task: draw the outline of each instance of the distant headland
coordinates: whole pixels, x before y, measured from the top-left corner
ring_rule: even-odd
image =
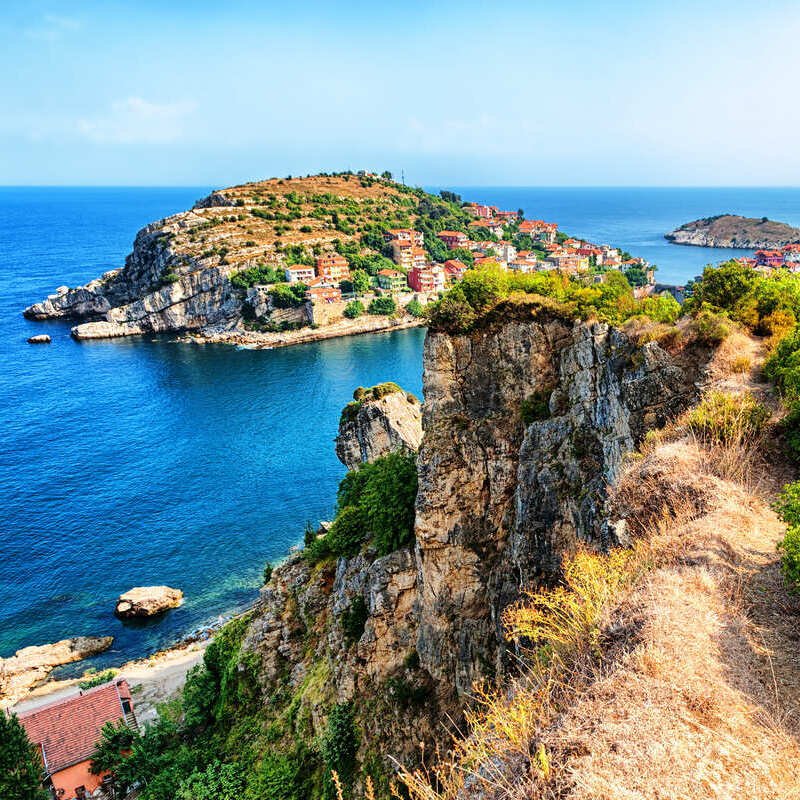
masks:
[[[771,220],[765,217],[753,218],[730,214],[723,214],[686,223],[665,235],[665,239],[676,244],[718,248],[761,249],[773,249],[800,242],[800,228],[793,227],[785,223]]]

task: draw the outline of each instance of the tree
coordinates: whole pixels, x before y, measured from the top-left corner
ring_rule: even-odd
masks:
[[[44,800],[47,796],[41,784],[42,770],[42,763],[34,745],[30,742],[24,729],[15,714],[7,715],[0,710],[0,797],[4,800]]]
[[[224,764],[215,759],[204,771],[196,771],[182,783],[176,795],[177,800],[240,800],[244,792],[245,786],[245,780],[239,768],[234,764]]]
[[[357,268],[352,274],[351,278],[352,280],[353,290],[357,295],[365,293],[371,288],[371,282],[370,277],[366,271]]]
[[[347,304],[343,312],[344,316],[349,319],[354,319],[360,316],[364,313],[364,305],[358,300],[353,300]]]
[[[757,273],[750,267],[735,261],[727,261],[716,267],[708,266],[704,269],[702,278],[694,284],[693,298],[696,304],[707,303],[720,309],[731,310],[750,293],[757,281]]]
[[[392,180],[392,173],[389,171],[384,171],[381,173],[381,177],[386,180]]]
[[[406,306],[406,310],[412,317],[418,318],[424,315],[425,310],[423,305],[414,297]]]
[[[368,308],[368,313],[375,315],[390,315],[395,313],[396,309],[396,303],[392,297],[377,297],[372,300]]]

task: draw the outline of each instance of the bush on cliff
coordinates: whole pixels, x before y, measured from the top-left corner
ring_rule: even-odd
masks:
[[[312,542],[306,549],[306,556],[313,561],[329,556],[341,557],[355,555],[366,540],[372,540],[379,555],[386,555],[413,541],[414,509],[417,490],[416,458],[414,454],[394,452],[375,460],[347,473],[340,483],[337,500],[338,511],[330,530],[325,536]]]
[[[396,304],[393,298],[389,297],[375,297],[370,303],[368,309],[368,313],[374,315],[390,315],[396,313]]]
[[[701,402],[686,415],[686,423],[702,442],[711,446],[725,446],[752,441],[760,436],[770,415],[769,410],[749,393],[734,395],[719,391],[714,391],[706,395]]]
[[[363,314],[365,310],[362,302],[358,300],[352,300],[345,307],[343,314],[346,318],[351,319],[357,318]]]
[[[646,315],[659,322],[674,322],[680,312],[680,307],[671,296],[651,297],[639,301],[634,297],[632,287],[622,273],[615,271],[605,272],[605,281],[599,284],[590,284],[557,271],[550,271],[527,274],[506,271],[496,265],[487,265],[466,271],[464,278],[428,309],[430,329],[456,333],[468,332],[480,322],[491,318],[491,312],[504,301],[525,307],[536,297],[555,312],[567,317],[587,319],[593,317],[616,325],[632,317]],[[506,319],[512,311],[507,308]]]
[[[785,485],[774,506],[777,513],[788,526],[786,534],[778,546],[781,557],[781,568],[788,588],[795,593],[800,593],[800,481]]]

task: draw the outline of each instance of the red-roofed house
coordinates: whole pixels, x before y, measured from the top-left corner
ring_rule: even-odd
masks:
[[[100,738],[103,725],[108,722],[115,724],[123,721],[134,729],[138,728],[129,685],[123,678],[114,681],[83,692],[79,695],[56,701],[19,715],[19,720],[32,743],[39,749],[44,767],[44,784],[60,800],[82,800],[97,790],[103,783],[103,776],[90,773],[91,757]]]
[[[436,265],[422,268],[414,267],[408,272],[408,284],[414,291],[430,293],[444,290],[445,286],[445,270],[440,266]]]
[[[383,269],[378,271],[377,276],[377,283],[380,288],[392,291],[402,291],[407,285],[406,275],[398,270],[388,269]]]
[[[463,277],[468,268],[464,263],[456,259],[449,259],[444,262],[444,267],[446,280],[450,282],[456,282]]]
[[[789,244],[783,247],[783,255],[785,263],[791,263],[800,262],[800,244]]]
[[[524,220],[519,225],[519,233],[528,234],[543,241],[547,241],[551,242],[555,240],[558,227],[557,223],[548,223],[541,220]]]
[[[305,297],[313,303],[333,303],[342,301],[342,293],[339,287],[323,286],[314,286],[307,289]]]
[[[437,234],[438,238],[450,249],[466,247],[468,240],[468,236],[463,232],[443,230]]]
[[[758,250],[754,253],[757,266],[780,267],[783,263],[784,258],[782,252],[778,250]]]

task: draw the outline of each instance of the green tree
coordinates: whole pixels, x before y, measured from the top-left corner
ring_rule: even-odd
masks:
[[[396,303],[392,297],[385,296],[381,297],[377,297],[370,302],[368,309],[369,314],[378,315],[390,315],[396,313]]]
[[[705,268],[701,279],[693,285],[693,305],[699,305],[705,303],[723,310],[733,311],[753,289],[758,279],[757,273],[750,267],[735,261],[727,261],[715,267],[709,266]]]
[[[371,280],[369,275],[365,270],[357,269],[352,274],[351,278],[352,280],[353,290],[357,295],[366,293],[371,287]]]
[[[425,309],[423,305],[416,299],[412,299],[406,306],[406,310],[412,317],[418,318],[424,315]]]
[[[364,306],[362,302],[358,300],[353,300],[346,305],[343,313],[346,318],[354,319],[360,316],[364,313]]]
[[[0,710],[0,797],[4,800],[44,800],[47,796],[41,785],[43,766],[36,748],[29,740],[25,731],[15,714],[7,715]]]

